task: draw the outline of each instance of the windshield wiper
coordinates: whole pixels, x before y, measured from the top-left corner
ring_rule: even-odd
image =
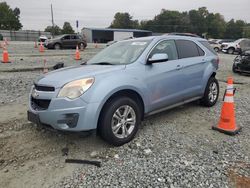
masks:
[[[97,63],[93,63],[92,65],[114,65],[114,64],[107,62],[101,62]]]

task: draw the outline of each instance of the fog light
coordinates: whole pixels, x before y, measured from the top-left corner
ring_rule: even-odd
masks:
[[[79,114],[77,113],[73,113],[71,114],[64,114],[62,118],[63,119],[58,120],[57,123],[60,124],[66,124],[69,128],[73,128],[77,126],[78,121],[79,117]]]

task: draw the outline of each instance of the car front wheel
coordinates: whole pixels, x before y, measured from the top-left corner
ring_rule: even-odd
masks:
[[[228,50],[228,54],[234,54],[234,48],[229,48]]]
[[[219,48],[217,47],[215,47],[214,50],[218,53],[219,52]]]
[[[109,143],[115,146],[120,146],[132,140],[136,134],[141,120],[141,112],[139,107],[135,101],[130,98],[126,97],[118,97],[120,98],[115,98],[110,101],[105,105],[101,115],[99,123],[98,130],[102,138],[105,140]]]
[[[215,105],[218,99],[219,93],[219,84],[216,78],[215,77],[211,77],[208,81],[205,91],[203,98],[202,97],[201,102],[204,106],[211,107]]]
[[[61,49],[61,45],[59,44],[55,44],[54,47],[55,50],[60,50]]]

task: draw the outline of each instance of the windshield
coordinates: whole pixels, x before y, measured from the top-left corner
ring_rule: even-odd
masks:
[[[63,37],[65,35],[56,35],[58,36],[53,36],[55,37],[51,39],[59,39]]]
[[[115,65],[128,64],[132,63],[138,59],[138,58],[142,53],[151,41],[152,40],[128,40],[130,41],[126,41],[118,42],[108,47],[99,53],[90,60],[89,60],[87,64],[110,64]]]
[[[239,40],[234,41],[234,43],[239,43],[243,40],[241,39],[237,39]]]

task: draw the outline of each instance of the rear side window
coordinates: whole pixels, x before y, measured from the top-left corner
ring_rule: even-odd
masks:
[[[197,44],[198,51],[200,56],[204,56],[205,54],[205,53]]]
[[[217,54],[214,49],[213,49],[209,43],[210,42],[204,41],[200,41],[201,44],[205,47],[211,52],[215,55],[217,55]]]
[[[199,48],[196,44],[196,43],[193,42],[188,40],[176,40],[176,44],[179,56],[180,59],[185,58],[193,57],[202,56],[202,53],[204,56],[204,53],[201,48],[200,50]]]
[[[178,56],[175,43],[174,40],[165,40],[167,41],[162,41],[155,46],[155,47],[150,54],[149,57],[150,59],[154,54],[161,53],[166,53],[168,56],[168,60],[174,60],[178,59]]]

